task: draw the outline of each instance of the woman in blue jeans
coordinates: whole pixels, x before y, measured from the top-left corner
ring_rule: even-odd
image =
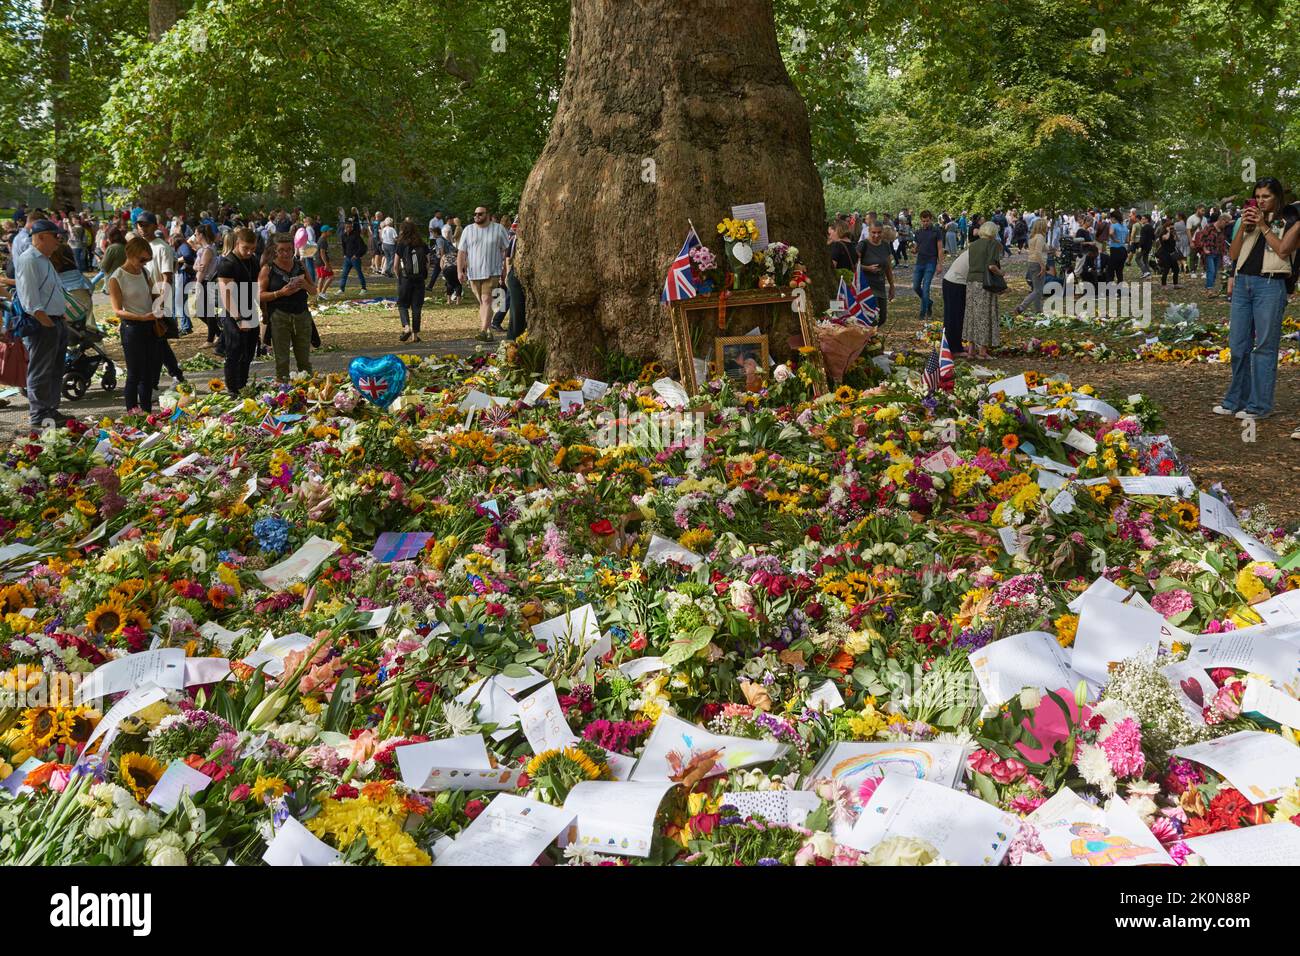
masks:
[[[155,328],[159,322],[154,307],[155,289],[143,267],[152,261],[153,252],[149,242],[135,235],[125,244],[125,261],[108,279],[108,289],[113,311],[119,319],[126,370],[124,391],[126,411],[151,412],[153,387],[161,360],[161,339]]]
[[[1273,410],[1278,349],[1294,254],[1300,239],[1300,214],[1285,204],[1282,183],[1271,177],[1257,181],[1252,201],[1247,204],[1235,229],[1227,256],[1236,264],[1231,298],[1229,339],[1232,378],[1224,400],[1213,409],[1214,413],[1255,420],[1271,417]]]

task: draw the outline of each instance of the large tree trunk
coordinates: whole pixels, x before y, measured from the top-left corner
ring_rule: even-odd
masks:
[[[176,163],[164,158],[162,165],[156,172],[154,183],[141,189],[140,194],[141,206],[161,216],[168,208],[178,212],[185,210],[188,192],[181,184],[181,170]],[[150,42],[158,42],[179,20],[178,0],[148,0],[148,34]],[[169,134],[166,138],[169,151],[184,148],[172,140]],[[167,123],[166,118],[159,118],[160,122]]]
[[[812,159],[807,111],[780,58],[771,0],[716,0],[703,6],[672,0],[572,0],[570,49],[559,104],[544,152],[530,175],[520,203],[519,273],[526,291],[528,323],[547,345],[549,373],[598,372],[603,350],[675,364],[667,309],[658,302],[666,273],[693,220],[703,241],[722,254],[715,226],[736,203],[766,202],[770,236],[799,247],[813,281],[811,300],[820,307],[830,297],[831,265],[826,251],[823,188]],[[771,346],[779,355],[795,316],[780,308]],[[702,320],[707,341],[716,322]]]
[[[70,82],[71,27],[68,20],[71,14],[69,0],[47,0],[45,7],[45,29],[43,38],[53,131],[53,181],[51,195],[53,207],[60,210],[70,207],[80,210],[82,202],[81,167],[69,141],[69,128],[66,105]]]

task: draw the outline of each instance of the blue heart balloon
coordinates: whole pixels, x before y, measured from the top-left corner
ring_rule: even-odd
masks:
[[[391,353],[378,358],[361,356],[353,359],[349,366],[349,373],[354,386],[367,399],[384,410],[403,392],[409,371],[399,357]]]

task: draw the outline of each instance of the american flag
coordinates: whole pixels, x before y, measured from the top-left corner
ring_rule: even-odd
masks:
[[[701,244],[697,234],[692,226],[678,255],[670,266],[661,297],[661,302],[673,302],[697,296],[697,291],[692,281],[692,272],[690,254],[692,250]]]
[[[859,263],[855,278],[850,304],[845,316],[870,325],[875,325],[879,316],[879,310],[878,305],[867,279],[865,271]]]
[[[926,364],[922,378],[928,394],[933,394],[936,390],[941,388],[946,391],[953,391],[955,375],[955,366],[944,332],[939,350],[932,349]]]

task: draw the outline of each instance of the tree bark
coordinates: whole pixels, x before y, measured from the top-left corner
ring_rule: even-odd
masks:
[[[66,105],[71,75],[70,69],[71,31],[68,19],[71,14],[69,0],[47,0],[45,7],[45,31],[43,37],[53,133],[53,161],[52,206],[61,210],[70,207],[80,210],[82,202],[81,164],[71,151]]]
[[[517,266],[525,289],[530,327],[546,342],[550,374],[599,372],[601,352],[617,350],[630,356],[675,363],[667,308],[658,302],[666,274],[693,221],[701,239],[721,257],[723,250],[715,226],[737,203],[766,202],[770,237],[797,246],[813,280],[810,299],[821,308],[830,296],[831,266],[826,248],[824,200],[820,178],[812,160],[807,111],[781,60],[771,0],[718,0],[702,6],[671,0],[572,0],[570,51],[558,107],[543,154],[530,174],[521,199]],[[781,355],[795,317],[781,309],[770,344]],[[705,345],[718,323],[702,319]]]
[[[140,190],[140,206],[161,215],[168,209],[179,212],[185,209],[189,193],[181,184],[181,171],[178,165],[165,158],[155,176],[157,182]],[[148,0],[148,37],[151,42],[158,42],[166,32],[176,24],[179,18],[178,0]],[[168,135],[167,140],[171,148],[180,148],[180,144],[174,143]],[[160,118],[160,122],[166,122],[166,118]]]

